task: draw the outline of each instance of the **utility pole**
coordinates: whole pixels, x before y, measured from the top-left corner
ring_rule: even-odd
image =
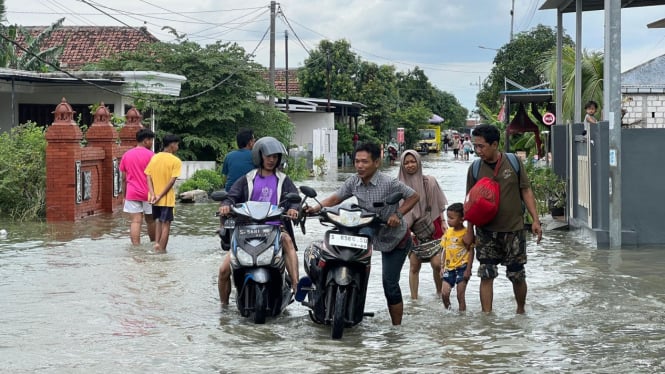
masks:
[[[478,76],[478,81],[477,83],[473,82],[470,83],[471,86],[476,86],[478,87],[478,91],[476,99],[476,104],[478,101],[478,97],[480,93],[482,87],[481,80],[481,76]],[[479,112],[479,108],[478,107],[478,111],[475,115],[476,125],[479,124],[480,120]]]
[[[273,0],[270,4],[270,53],[269,60],[269,79],[270,85],[273,90],[275,89],[275,30],[276,8],[276,2]],[[271,94],[269,98],[269,105],[274,107],[275,100],[274,96]]]
[[[285,36],[285,109],[286,113],[289,113],[289,76],[288,53],[288,30],[284,30]]]
[[[604,80],[603,100],[603,118],[607,119],[609,123],[609,244],[610,249],[620,249],[622,245],[622,213],[621,142],[622,138],[621,129],[621,0],[605,0],[605,50],[604,77],[611,77]]]
[[[331,98],[331,67],[332,69],[330,58],[330,51],[329,48],[326,52],[326,59],[327,81],[327,112],[331,112],[331,102],[330,104]]]
[[[510,13],[511,19],[510,37],[510,41],[514,40],[513,39],[513,34],[514,20],[514,16],[515,0],[512,0],[512,4]]]

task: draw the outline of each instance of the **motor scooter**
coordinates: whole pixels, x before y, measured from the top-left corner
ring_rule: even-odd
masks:
[[[236,288],[236,302],[238,309],[243,317],[248,317],[253,314],[255,324],[264,324],[267,316],[273,317],[282,313],[292,301],[291,282],[285,271],[285,261],[281,244],[281,228],[273,222],[285,219],[285,204],[302,202],[298,193],[288,193],[279,205],[274,205],[268,202],[249,201],[232,205],[229,214],[218,231],[222,244],[222,248],[230,250],[232,275],[233,281]],[[216,201],[223,201],[227,196],[226,191],[217,191],[212,193],[211,198]]]
[[[304,266],[307,276],[300,278],[296,299],[309,309],[310,318],[316,323],[331,325],[331,339],[342,339],[344,328],[354,326],[361,322],[365,316],[374,316],[364,311],[368,281],[371,267],[372,243],[372,235],[366,232],[376,231],[382,222],[377,214],[355,205],[349,207],[339,206],[322,208],[316,215],[322,225],[332,227],[326,231],[322,240],[315,240],[304,250]],[[308,198],[316,199],[316,190],[302,185],[299,190]],[[386,204],[396,204],[402,199],[402,194],[398,192],[389,196],[386,200]],[[299,219],[301,230],[305,233],[305,199],[302,204]]]

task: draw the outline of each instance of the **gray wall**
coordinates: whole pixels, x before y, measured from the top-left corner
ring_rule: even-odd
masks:
[[[621,166],[622,178],[622,225],[624,230],[635,231],[637,238],[637,245],[661,244],[665,243],[665,198],[665,173],[663,173],[662,145],[665,144],[665,129],[622,129],[622,148]]]
[[[608,122],[591,125],[588,134],[582,136],[583,124],[551,126],[553,139],[552,146],[553,158],[552,167],[557,174],[569,180],[573,187],[573,208],[568,220],[571,226],[585,228],[593,235],[598,247],[609,247],[609,137]],[[665,193],[665,175],[662,171],[662,161],[659,156],[661,144],[665,144],[665,129],[622,129],[621,175],[622,181],[622,246],[644,246],[665,244],[665,230],[663,226],[665,219]],[[591,165],[591,206],[593,219],[590,226],[587,216],[587,209],[577,204],[577,156],[588,153],[586,142],[592,142],[589,153]],[[569,144],[572,144],[572,158],[574,162],[569,164]],[[572,143],[568,133],[570,128],[572,132]],[[567,172],[572,165],[572,173]]]

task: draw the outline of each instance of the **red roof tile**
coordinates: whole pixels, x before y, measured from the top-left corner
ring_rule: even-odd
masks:
[[[62,26],[54,31],[41,48],[48,48],[59,45],[66,45],[60,60],[61,69],[76,70],[88,63],[92,63],[121,52],[138,50],[139,44],[159,42],[157,38],[148,32],[146,28],[119,27],[113,26]],[[38,35],[47,26],[29,26],[24,28],[34,35]],[[23,42],[20,36],[17,41]]]
[[[296,69],[289,69],[288,74],[289,81],[288,84],[288,92],[289,96],[300,96],[300,91],[299,84],[297,76],[298,70]],[[275,89],[279,92],[286,94],[286,69],[281,69],[275,68]],[[268,70],[264,74],[265,79],[268,80]]]

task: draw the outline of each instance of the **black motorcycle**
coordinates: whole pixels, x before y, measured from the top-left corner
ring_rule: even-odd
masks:
[[[230,250],[232,275],[236,290],[236,303],[242,317],[249,317],[253,312],[254,322],[258,324],[264,324],[267,316],[278,316],[292,301],[290,277],[286,277],[284,256],[281,244],[281,233],[280,226],[268,222],[283,220],[286,209],[283,205],[287,203],[297,203],[302,200],[297,193],[288,193],[280,206],[266,202],[250,201],[233,205],[219,232],[222,243],[222,248]],[[212,200],[223,201],[228,194],[224,191],[217,191],[212,194]]]
[[[331,339],[342,339],[344,327],[351,327],[361,322],[365,316],[374,316],[364,311],[368,281],[371,267],[372,237],[364,232],[363,228],[372,228],[375,233],[382,223],[378,215],[356,205],[346,207],[340,206],[322,208],[317,215],[322,225],[332,227],[325,234],[323,240],[315,240],[304,250],[304,267],[307,275],[299,281],[296,299],[310,309],[309,316],[315,323],[331,325]],[[312,198],[316,201],[316,190],[302,185],[299,190],[308,198]],[[402,199],[401,193],[395,193],[388,197],[386,204],[396,204]],[[305,216],[301,213],[299,217],[301,229],[305,234]],[[302,210],[307,206],[303,200]]]

